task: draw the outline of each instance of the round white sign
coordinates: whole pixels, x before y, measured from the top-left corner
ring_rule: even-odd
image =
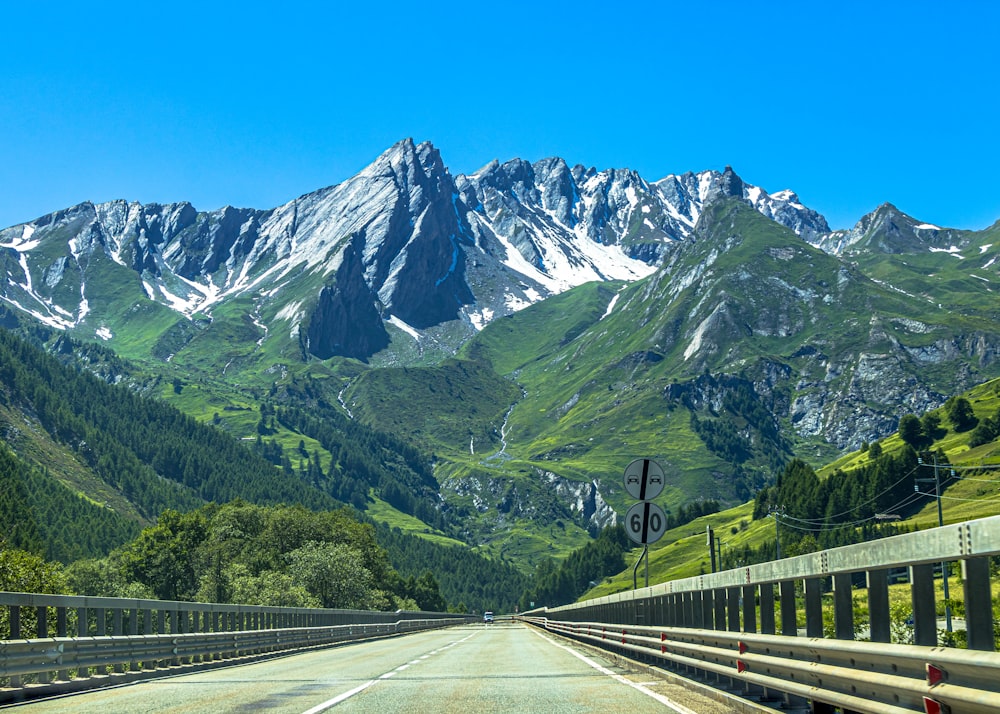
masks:
[[[627,492],[634,498],[641,500],[650,500],[656,498],[663,490],[665,483],[665,477],[663,469],[657,462],[650,459],[636,459],[627,466],[624,473],[624,486]]]
[[[645,545],[655,542],[661,538],[666,531],[667,519],[663,510],[656,504],[647,501],[643,501],[633,505],[625,515],[625,529],[630,539],[637,543]]]

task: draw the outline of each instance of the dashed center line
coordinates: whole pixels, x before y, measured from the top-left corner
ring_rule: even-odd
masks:
[[[338,695],[304,712],[303,714],[319,714],[362,692],[379,681],[386,680],[414,665],[456,645],[466,641],[478,633],[472,633],[464,638],[452,642],[416,659],[401,665],[396,668],[358,686],[353,689]]]

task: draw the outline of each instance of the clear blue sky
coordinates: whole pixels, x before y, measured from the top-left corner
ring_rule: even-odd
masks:
[[[0,228],[87,200],[190,201],[202,211],[226,205],[271,208],[304,193],[347,179],[402,137],[433,141],[453,173],[471,172],[493,159],[563,157],[572,165],[634,168],[650,181],[672,173],[733,167],[745,180],[772,192],[790,187],[836,227],[848,227],[885,200],[926,222],[962,228],[983,228],[1000,218],[1000,137],[1000,2],[624,2],[354,2],[217,3],[5,2],[0,72]]]

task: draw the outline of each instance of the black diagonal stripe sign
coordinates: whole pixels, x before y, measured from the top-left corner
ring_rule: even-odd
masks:
[[[651,459],[635,459],[626,467],[624,475],[624,485],[627,492],[633,497],[642,501],[654,499],[662,493],[665,483],[665,478],[663,469],[657,462]]]

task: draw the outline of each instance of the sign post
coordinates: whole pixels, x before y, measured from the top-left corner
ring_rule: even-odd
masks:
[[[642,554],[636,563],[633,573],[633,588],[636,589],[636,574],[640,563],[645,559],[646,567],[646,586],[649,586],[648,565],[648,545],[660,539],[666,530],[667,520],[665,513],[659,506],[650,501],[662,492],[665,484],[665,473],[658,463],[650,459],[636,459],[627,466],[624,473],[624,486],[627,492],[640,501],[630,507],[625,518],[625,527],[627,535],[633,541],[644,546]]]

